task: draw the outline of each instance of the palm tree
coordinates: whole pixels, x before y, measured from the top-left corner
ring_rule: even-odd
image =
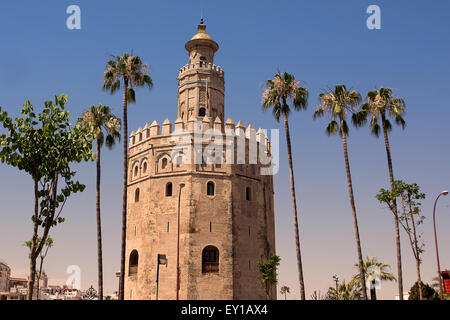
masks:
[[[282,294],[285,296],[285,300],[286,300],[287,294],[290,293],[290,288],[286,286],[282,286],[284,287],[281,287],[280,292]]]
[[[379,281],[396,281],[396,277],[391,273],[389,271],[390,265],[378,261],[376,257],[369,258],[368,256],[364,262],[365,280],[366,281],[371,279],[372,285],[370,288],[371,300],[376,300],[376,291],[375,286],[376,277],[379,277]],[[352,281],[359,283],[360,281],[360,274],[358,273],[353,276]],[[353,265],[357,268],[359,268],[358,264]]]
[[[324,116],[327,112],[330,115],[331,119],[326,129],[326,134],[330,136],[339,132],[342,139],[347,177],[348,186],[350,201],[353,217],[354,229],[357,249],[358,261],[360,272],[361,285],[363,298],[367,300],[366,288],[364,278],[365,280],[358,224],[357,219],[357,215],[354,200],[352,181],[348,156],[347,139],[349,128],[346,120],[348,112],[354,114],[361,100],[361,97],[359,93],[355,91],[348,91],[345,85],[336,85],[333,90],[319,94],[319,105],[317,109],[314,113],[314,119]],[[354,123],[358,121],[358,118],[352,117]]]
[[[103,301],[103,277],[102,254],[101,218],[100,203],[100,191],[101,169],[101,148],[106,140],[107,148],[111,149],[115,145],[116,140],[120,140],[120,121],[116,116],[111,113],[111,109],[107,106],[99,105],[96,107],[91,105],[88,110],[83,113],[78,120],[78,122],[85,125],[89,124],[95,131],[97,143],[96,162],[97,170],[96,193],[96,207],[97,229],[98,264],[98,277],[99,299]]]
[[[107,62],[104,74],[104,82],[102,88],[104,91],[108,91],[113,94],[120,89],[121,83],[123,86],[123,146],[123,197],[122,220],[121,266],[120,268],[119,291],[119,299],[124,300],[125,255],[126,243],[127,199],[128,161],[127,154],[128,150],[127,117],[127,109],[128,103],[135,103],[135,87],[148,87],[150,90],[153,86],[153,82],[151,78],[148,74],[148,65],[143,64],[139,56],[132,56],[126,53],[122,56],[116,56]]]
[[[361,295],[363,291],[362,291],[360,285],[359,287],[359,283],[351,281],[352,282],[347,283],[343,282],[344,283],[338,283],[337,288],[331,287],[329,287],[329,289],[325,297],[326,300],[361,300]]]
[[[381,89],[368,92],[367,97],[368,102],[364,104],[361,109],[361,114],[360,118],[370,117],[370,125],[372,134],[378,139],[381,129],[383,133],[386,151],[391,189],[392,191],[394,188],[394,178],[391,154],[388,134],[392,128],[389,118],[395,119],[396,124],[401,125],[404,130],[406,123],[403,118],[403,115],[405,111],[405,103],[403,99],[393,96],[392,89],[388,88],[379,88]],[[399,220],[397,205],[395,199],[393,208],[396,244],[397,258],[398,287],[400,300],[403,300],[403,286],[400,239]],[[361,125],[365,122],[364,119],[358,123]]]
[[[288,155],[291,188],[291,192],[293,207],[293,215],[295,234],[296,248],[298,267],[300,292],[301,300],[306,300],[305,293],[301,255],[296,200],[291,145],[288,120],[291,110],[288,104],[288,100],[292,104],[293,108],[297,111],[306,109],[307,105],[308,95],[307,89],[301,86],[299,81],[295,80],[294,76],[285,72],[284,74],[277,73],[274,78],[266,81],[266,88],[263,93],[262,99],[263,103],[263,110],[265,111],[271,108],[275,119],[280,123],[280,117],[283,116],[284,122]]]

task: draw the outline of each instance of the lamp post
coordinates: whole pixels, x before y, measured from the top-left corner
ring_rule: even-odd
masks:
[[[333,275],[333,280],[335,281],[336,285],[336,297],[338,301],[339,299],[338,284],[339,279],[337,275],[335,275],[337,274]]]
[[[177,223],[177,264],[176,269],[177,275],[176,280],[177,278],[176,293],[176,300],[179,300],[180,280],[180,269],[179,260],[180,234],[180,208],[181,192],[182,188],[186,185],[184,183],[180,183],[179,188],[178,206]]]
[[[168,262],[166,255],[160,254],[158,254],[157,257],[157,267],[156,284],[156,300],[158,300],[159,286],[159,267],[161,264],[166,266],[167,268]]]
[[[433,222],[434,228],[435,244],[437,261],[438,273],[439,285],[440,295],[440,299],[443,300],[443,290],[441,278],[440,264],[439,257],[438,246],[437,235],[435,219],[435,213],[436,205],[438,200],[441,195],[448,195],[448,191],[446,190],[444,190],[438,195],[434,203],[433,214]]]
[[[115,274],[118,279],[119,277],[119,287],[117,292],[117,296],[119,300],[120,294],[120,272],[121,274],[120,270],[115,273]]]

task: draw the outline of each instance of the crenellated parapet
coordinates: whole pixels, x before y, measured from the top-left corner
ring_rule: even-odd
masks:
[[[142,147],[150,142],[156,144],[158,140],[165,141],[163,143],[167,143],[167,139],[174,137],[179,137],[185,135],[196,135],[209,136],[204,139],[209,139],[210,135],[222,135],[225,141],[227,136],[243,137],[247,140],[254,140],[258,143],[264,143],[267,147],[267,151],[270,151],[270,142],[266,134],[262,128],[256,130],[251,123],[246,127],[240,120],[236,125],[231,118],[228,118],[224,125],[218,116],[216,119],[206,116],[200,119],[192,119],[184,123],[180,117],[172,124],[167,117],[160,126],[156,119],[149,125],[147,122],[144,127],[131,132],[129,136],[129,145],[130,153],[133,153],[134,149],[140,146]]]
[[[160,124],[155,120],[149,126],[147,122],[143,128],[139,128],[130,134],[129,155],[130,182],[154,175],[189,171],[231,174],[235,172],[256,176],[258,171],[255,167],[264,168],[271,168],[273,160],[272,147],[265,131],[260,127],[257,131],[251,123],[247,127],[239,120],[237,124],[229,117],[224,126],[218,116],[215,120],[206,116],[198,120],[191,120],[185,123],[179,118],[172,124],[167,118]]]
[[[195,71],[193,72],[200,71],[210,71],[216,73],[221,77],[223,77],[224,73],[224,72],[221,67],[211,63],[203,62],[200,62],[202,61],[190,64],[186,64],[185,66],[181,67],[178,74],[178,78],[182,78],[184,73]]]

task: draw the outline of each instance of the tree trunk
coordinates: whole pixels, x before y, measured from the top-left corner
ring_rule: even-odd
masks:
[[[300,292],[301,300],[306,300],[305,293],[302,264],[299,234],[297,211],[294,179],[293,166],[291,149],[290,134],[289,130],[288,119],[286,115],[284,115],[284,123],[286,135],[286,139],[288,155],[289,167],[291,187],[291,193],[293,205],[293,215],[295,236],[298,267],[299,279]]]
[[[363,298],[365,300],[367,300],[367,294],[365,280],[365,275],[361,247],[359,231],[356,210],[354,200],[353,190],[352,183],[350,168],[348,156],[347,143],[347,139],[346,134],[342,128],[342,124],[341,126],[342,140],[343,144],[345,163],[350,200],[351,208],[352,210],[354,227],[356,243],[357,248],[358,262],[360,274],[360,279]]]
[[[36,289],[37,293],[36,296],[36,300],[39,300],[40,298],[40,280],[42,275],[43,267],[43,262],[44,258],[41,256],[39,271],[37,274],[37,282]]]
[[[413,229],[414,245],[415,256],[416,264],[416,268],[418,280],[419,294],[420,300],[423,300],[422,283],[421,279],[420,264],[421,263],[420,258],[420,254],[419,250],[417,237],[416,228],[414,217],[411,206],[409,203],[411,221]]]
[[[27,300],[32,300],[33,296],[33,290],[36,273],[36,260],[37,256],[35,255],[36,247],[36,243],[38,235],[38,227],[39,205],[39,197],[38,180],[37,175],[35,172],[34,183],[34,189],[35,205],[33,227],[33,235],[30,250],[30,258],[29,275],[29,279],[27,289],[28,289],[27,294]]]
[[[40,294],[39,296],[40,284],[41,273],[40,272],[37,274],[36,289],[36,300],[39,300]]]
[[[397,260],[398,286],[399,294],[399,299],[403,301],[403,285],[402,270],[401,253],[400,232],[399,227],[399,223],[396,199],[395,198],[393,202],[394,208],[394,221],[396,242]],[[391,188],[392,192],[394,189],[394,179],[392,162],[389,141],[388,134],[385,125],[386,118],[383,112],[381,116],[382,120],[382,126],[387,156],[388,165]]]
[[[100,203],[101,177],[101,148],[98,138],[97,141],[97,164],[96,162],[97,167],[96,196],[96,208],[97,230],[97,236],[98,258],[98,292],[99,300],[103,300],[103,277],[102,254],[102,245],[101,222],[101,207]]]
[[[420,266],[420,259],[417,259],[416,257],[416,268],[418,280],[419,297],[421,301],[422,300],[423,300],[422,283],[421,279]]]
[[[127,117],[127,102],[128,80],[124,79],[123,109],[123,172],[123,198],[122,221],[122,232],[121,255],[120,277],[119,284],[119,300],[124,300],[124,292],[125,270],[125,261],[126,239],[127,210],[127,191],[128,169],[128,161],[127,154],[128,150]]]

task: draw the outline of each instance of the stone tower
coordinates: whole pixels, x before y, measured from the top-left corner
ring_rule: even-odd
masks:
[[[178,76],[178,119],[172,124],[167,118],[160,126],[156,121],[130,134],[125,290],[125,299],[157,299],[176,299],[178,291],[179,299],[266,299],[265,287],[260,283],[257,265],[260,260],[266,259],[275,252],[275,239],[273,189],[273,176],[263,169],[272,169],[270,144],[262,129],[256,131],[251,124],[246,129],[240,120],[236,125],[230,118],[224,123],[224,74],[221,68],[213,64],[214,54],[220,46],[205,32],[206,27],[202,21],[198,27],[198,33],[184,45],[189,54],[189,63],[180,69]],[[158,254],[166,255],[167,265],[158,264]],[[276,288],[270,288],[271,299],[276,299]]]

